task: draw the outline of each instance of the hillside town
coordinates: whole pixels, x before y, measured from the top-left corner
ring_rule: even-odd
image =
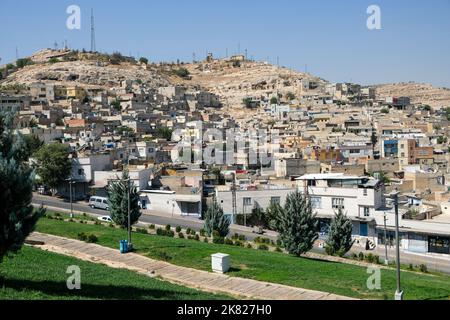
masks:
[[[211,53],[201,61],[151,64],[144,58],[138,60],[118,54],[104,55],[66,50],[46,49],[23,61],[24,66],[3,66],[0,84],[0,111],[15,111],[15,126],[23,136],[34,136],[46,144],[63,144],[70,147],[71,173],[54,191],[41,182],[35,186],[35,192],[68,199],[72,191],[73,201],[87,201],[93,196],[107,198],[109,185],[126,170],[138,191],[143,215],[155,213],[171,216],[202,218],[208,205],[216,199],[231,223],[252,226],[252,214],[258,209],[265,210],[273,203],[284,204],[288,194],[296,190],[308,195],[320,221],[320,241],[327,234],[330,221],[339,208],[351,218],[356,245],[370,249],[394,244],[394,206],[390,194],[397,193],[399,206],[401,249],[408,252],[450,254],[449,130],[450,102],[448,90],[433,88],[433,94],[421,100],[414,96],[389,95],[395,88],[368,87],[353,83],[331,83],[323,79],[238,55],[216,60]]]

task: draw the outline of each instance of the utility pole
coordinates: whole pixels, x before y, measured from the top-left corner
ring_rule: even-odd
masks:
[[[128,249],[129,251],[132,250],[131,233],[131,223],[130,206],[131,208],[130,201],[130,191],[131,187],[130,182],[131,184],[130,169],[129,171],[130,163],[130,156],[128,155],[127,163],[128,175],[128,179],[127,183],[128,189],[127,187],[128,205],[128,209],[127,207],[128,213],[127,211],[128,217]]]
[[[385,265],[389,265],[388,254],[387,241],[387,233],[386,220],[387,222],[386,212],[384,212],[384,231],[385,247]]]
[[[399,236],[399,221],[398,214],[399,216],[398,207],[398,192],[395,192],[393,195],[394,204],[395,208],[395,221],[396,249],[396,254],[397,280],[397,289],[395,295],[395,300],[403,300],[403,292],[401,289],[400,268],[400,251],[399,247],[400,243]]]
[[[94,17],[94,12],[92,8],[91,10],[91,52],[95,52],[96,50],[95,32]]]
[[[396,285],[395,300],[403,300],[403,296],[404,292],[401,289],[401,284],[400,261],[400,253],[399,224],[399,201],[398,199],[399,195],[399,191],[395,191],[390,194],[386,196],[393,200],[394,209],[395,213],[395,226],[396,248]]]
[[[236,194],[236,180],[235,173],[232,173],[232,185],[231,189],[232,193],[232,203],[233,219],[232,219],[234,224],[237,221],[235,221],[237,213],[237,209]]]
[[[73,209],[73,204],[72,187],[73,182],[74,184],[72,177],[70,177],[69,180],[69,184],[70,200],[70,217],[71,219],[74,218]]]

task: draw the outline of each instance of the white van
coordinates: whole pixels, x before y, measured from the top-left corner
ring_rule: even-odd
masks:
[[[92,196],[89,201],[89,206],[93,208],[101,209],[105,210],[109,210],[109,207],[108,198],[98,197]]]

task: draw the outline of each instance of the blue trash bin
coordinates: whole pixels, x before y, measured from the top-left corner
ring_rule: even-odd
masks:
[[[127,240],[121,240],[120,243],[120,253],[127,253],[128,251],[128,244]]]

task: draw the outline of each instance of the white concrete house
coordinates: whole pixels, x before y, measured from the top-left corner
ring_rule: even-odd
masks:
[[[299,191],[306,194],[310,197],[313,208],[317,213],[317,217],[327,220],[333,218],[336,211],[342,209],[353,222],[353,233],[355,237],[371,237],[375,242],[376,236],[376,215],[383,215],[385,205],[384,186],[379,180],[371,179],[367,177],[347,176],[342,173],[331,173],[327,174],[308,174],[296,179]]]

